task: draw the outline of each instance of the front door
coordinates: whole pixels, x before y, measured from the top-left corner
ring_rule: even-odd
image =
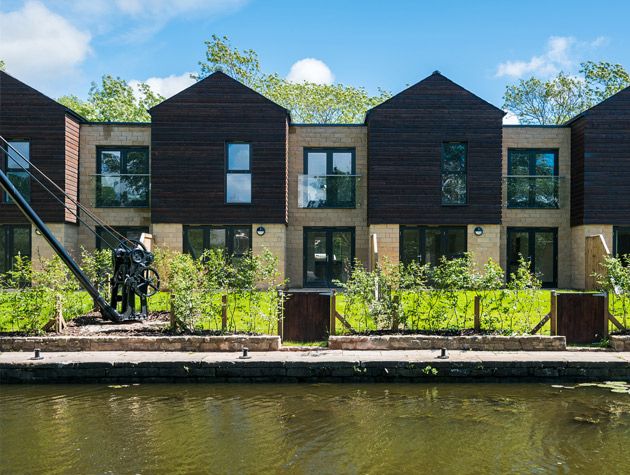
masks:
[[[304,287],[335,287],[335,281],[345,282],[349,277],[354,257],[354,228],[304,228]]]
[[[531,269],[542,282],[543,287],[550,288],[557,287],[557,228],[508,228],[507,233],[508,237],[507,248],[507,275],[509,280],[511,274],[515,274],[518,268],[520,255],[531,261]]]

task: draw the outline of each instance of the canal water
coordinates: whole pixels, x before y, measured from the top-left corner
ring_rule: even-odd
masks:
[[[533,473],[630,474],[630,394],[599,387],[558,388],[540,384],[348,385],[146,385],[0,386],[0,474],[202,474],[262,474],[266,473],[331,474],[399,474],[404,473],[477,474]]]

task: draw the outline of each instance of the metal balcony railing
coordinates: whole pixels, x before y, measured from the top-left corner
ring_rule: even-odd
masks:
[[[509,175],[504,177],[505,183],[505,204],[507,208],[514,209],[558,209],[565,206],[568,202],[568,190],[563,176],[518,175]]]
[[[95,174],[90,176],[90,186],[94,191],[94,198],[92,205],[96,207],[149,207],[150,185],[150,174]]]
[[[357,199],[357,185],[360,179],[360,175],[298,175],[298,208],[355,208],[359,207],[359,203]]]

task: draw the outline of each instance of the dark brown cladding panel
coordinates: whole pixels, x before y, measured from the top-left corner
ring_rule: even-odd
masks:
[[[502,122],[503,112],[439,74],[435,73],[424,80],[399,94],[371,111],[367,116],[369,161],[368,194],[368,217],[370,223],[433,224],[498,224],[501,220],[501,186]],[[441,202],[441,154],[442,142],[466,142],[468,146],[467,165],[468,204],[461,206],[443,206]]]
[[[622,91],[589,110],[583,116],[572,123],[572,166],[577,172],[575,177],[572,176],[572,192],[576,193],[572,201],[572,225],[599,224],[630,225],[630,87]]]
[[[287,195],[286,190],[288,118],[286,110],[222,73],[216,73],[152,109],[152,178],[151,201],[153,222],[195,224],[219,223],[223,224],[265,222],[270,223],[287,223]],[[226,143],[231,141],[251,143],[252,191],[252,205],[225,204],[225,173]]]
[[[30,160],[57,184],[63,189],[68,184],[68,192],[76,194],[76,187],[78,171],[78,124],[75,118],[69,115],[66,108],[4,72],[0,72],[0,134],[7,140],[26,140],[30,142]],[[55,222],[74,221],[61,204],[35,182],[31,181],[31,204],[35,211],[47,222]],[[15,205],[0,203],[0,223],[22,223],[27,221]],[[55,195],[63,202],[64,198],[59,192]]]

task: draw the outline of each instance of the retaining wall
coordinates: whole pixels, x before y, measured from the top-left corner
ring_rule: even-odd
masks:
[[[622,352],[630,352],[630,335],[611,335],[610,338],[610,345],[615,351]]]

